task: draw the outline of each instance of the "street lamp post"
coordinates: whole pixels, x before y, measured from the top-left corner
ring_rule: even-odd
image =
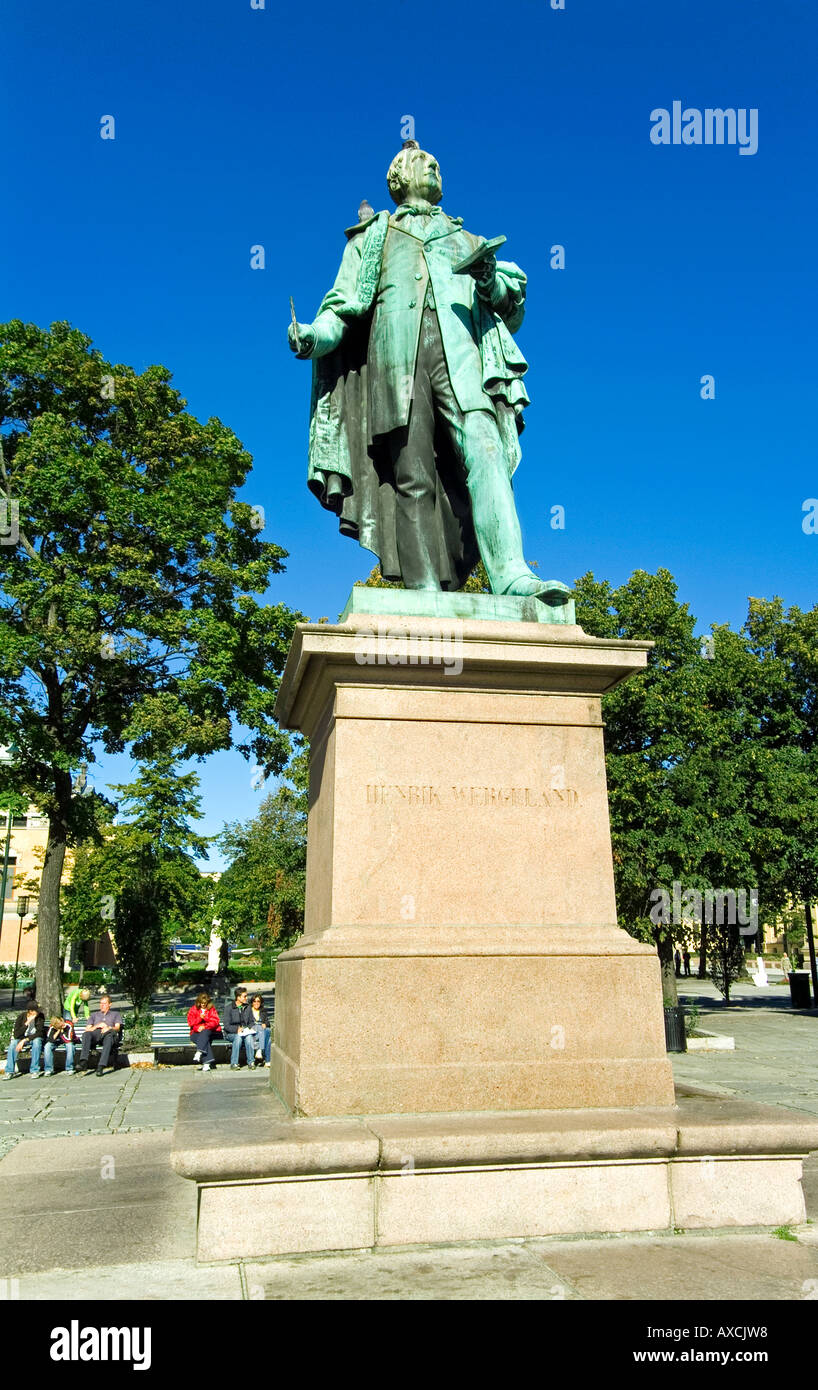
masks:
[[[7,822],[2,871],[2,876],[0,880],[0,933],[2,933],[2,921],[4,913],[8,874],[11,835],[13,814],[10,807],[7,813]]]
[[[7,825],[2,867],[2,878],[0,882],[0,934],[2,931],[2,920],[4,912],[7,884],[13,812],[10,804],[7,811]],[[9,763],[13,762],[12,750],[0,747],[0,762]]]
[[[29,902],[29,897],[26,895],[20,895],[17,900],[16,909],[19,921],[17,949],[14,969],[11,1005],[13,1007],[15,1000],[18,968],[23,921],[28,914]]]

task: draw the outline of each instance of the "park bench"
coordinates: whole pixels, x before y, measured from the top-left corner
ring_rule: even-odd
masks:
[[[191,1039],[186,1017],[168,1018],[162,1015],[154,1015],[151,1043],[156,1063],[160,1063],[160,1054],[175,1053],[181,1054],[179,1060],[181,1064],[192,1062],[195,1046]],[[222,1036],[212,1038],[211,1044],[216,1061],[229,1061],[232,1045]],[[271,1027],[273,1022],[275,1002],[274,993],[262,995]],[[218,1007],[219,1017],[223,1017],[225,1005],[232,1001],[232,995],[229,999],[222,1001]],[[165,1054],[161,1059],[166,1065],[169,1059]]]

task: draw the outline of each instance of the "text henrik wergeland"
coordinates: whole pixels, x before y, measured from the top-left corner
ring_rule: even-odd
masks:
[[[368,804],[384,805],[389,803],[416,806],[441,806],[445,801],[472,806],[509,806],[519,808],[539,809],[557,806],[576,807],[579,802],[579,793],[571,788],[550,788],[546,791],[528,787],[452,786],[448,788],[431,784],[395,784],[377,783],[366,785],[366,800]]]

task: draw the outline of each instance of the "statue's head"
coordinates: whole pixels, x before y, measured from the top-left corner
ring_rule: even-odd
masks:
[[[420,149],[416,141],[407,140],[399,154],[394,158],[387,173],[387,185],[393,201],[399,205],[406,201],[414,202],[420,200],[436,205],[442,197],[442,183],[439,166],[434,156]]]

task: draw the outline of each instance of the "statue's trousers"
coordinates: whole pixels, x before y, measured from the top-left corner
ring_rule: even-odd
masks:
[[[494,593],[502,593],[527,570],[511,483],[494,410],[488,395],[485,410],[461,412],[452,389],[435,309],[427,304],[422,317],[408,427],[393,431],[389,437],[395,481],[397,543],[403,582],[408,589],[440,589],[438,557],[435,550],[434,510],[437,484],[434,439],[436,424],[446,429],[466,476],[478,546]]]

